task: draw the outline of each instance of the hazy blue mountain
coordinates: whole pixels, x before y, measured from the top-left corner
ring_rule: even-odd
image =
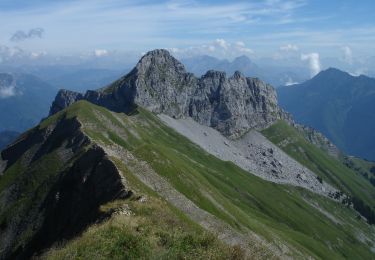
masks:
[[[1,150],[7,146],[9,144],[15,140],[20,133],[13,131],[3,131],[1,132],[0,133],[0,150]]]
[[[70,90],[79,91],[85,91],[89,89],[96,89],[103,86],[110,84],[124,74],[124,71],[120,71],[105,69],[82,69],[72,72],[66,73],[50,79],[46,79],[48,83],[52,84],[59,88],[65,88]]]
[[[269,63],[265,63],[259,66],[248,57],[244,55],[238,57],[231,61],[224,59],[220,59],[206,55],[201,56],[197,56],[183,59],[182,61],[188,70],[189,71],[197,75],[202,75],[207,71],[212,69],[226,72],[231,75],[236,71],[240,71],[245,75],[251,77],[257,77],[270,84],[276,87],[303,81],[309,77],[308,71],[302,68],[286,66],[281,66],[273,65]]]
[[[34,75],[53,86],[59,89],[62,88],[77,91],[85,91],[91,89],[95,89],[109,84],[121,76],[129,71],[129,69],[118,70],[118,69],[97,68],[84,65],[45,65],[41,66],[27,66],[12,68],[7,68],[7,71],[20,72]]]
[[[224,71],[232,75],[235,71],[239,71],[245,74],[248,74],[254,76],[260,76],[261,72],[260,68],[247,57],[248,56],[243,55],[236,58],[231,62],[225,59],[220,59],[206,55],[202,55],[204,56],[199,56],[187,58],[183,59],[182,61],[189,71],[197,75],[202,75],[209,70],[213,70]]]
[[[375,161],[375,79],[365,76],[354,77],[347,73],[336,69],[331,68],[321,72],[313,78],[301,84],[279,88],[278,91],[279,102],[282,107],[292,114],[297,121],[315,128],[323,133],[336,144],[339,148],[347,153]]]
[[[0,131],[8,130],[21,132],[37,124],[43,117],[47,116],[50,105],[57,92],[56,88],[36,77],[32,75],[20,73],[0,73]]]

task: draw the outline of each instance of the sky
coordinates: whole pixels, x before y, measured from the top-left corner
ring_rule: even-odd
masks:
[[[232,1],[216,0],[204,1],[182,0],[163,1],[91,0],[0,0],[0,52],[15,53],[20,50],[28,52],[34,59],[47,54],[58,55],[84,55],[105,56],[117,51],[142,53],[155,48],[167,48],[177,55],[183,56],[207,54],[223,58],[231,58],[243,54],[254,58],[269,57],[277,59],[293,54],[310,64],[312,71],[319,66],[319,59],[326,57],[335,57],[349,63],[358,58],[375,56],[375,0],[264,0]]]

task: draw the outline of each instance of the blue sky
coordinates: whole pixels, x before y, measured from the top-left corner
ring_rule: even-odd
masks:
[[[365,0],[358,1],[348,0],[301,0],[207,1],[193,1],[189,0],[173,1],[79,0],[58,1],[36,0],[0,0],[0,45],[20,48],[34,53],[73,54],[98,51],[98,55],[104,55],[110,51],[131,51],[142,52],[157,48],[169,48],[180,54],[199,54],[207,52],[223,57],[244,54],[257,57],[279,55],[283,52],[317,53],[322,57],[337,57],[352,58],[346,56],[373,56],[375,52],[375,1]],[[16,41],[10,40],[17,31],[21,31],[27,36],[31,29],[42,29],[42,34]]]

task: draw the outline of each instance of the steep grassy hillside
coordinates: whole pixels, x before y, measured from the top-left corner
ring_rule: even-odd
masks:
[[[231,163],[221,161],[205,152],[188,140],[162,124],[156,116],[142,109],[138,109],[132,116],[111,112],[103,108],[94,106],[84,102],[79,102],[68,110],[68,117],[72,117],[78,114],[84,126],[83,130],[92,138],[104,146],[115,146],[129,151],[140,160],[147,163],[161,176],[167,180],[177,190],[201,208],[216,216],[241,232],[253,231],[282,248],[289,247],[287,254],[293,255],[302,253],[318,257],[325,257],[336,258],[352,256],[365,256],[371,253],[365,249],[366,245],[356,241],[352,224],[370,236],[372,229],[362,221],[355,220],[357,213],[334,202],[301,189],[269,183],[242,170]],[[329,250],[328,244],[337,250]],[[338,242],[337,238],[342,239],[343,243]],[[101,123],[92,124],[93,121]]]
[[[346,166],[361,174],[363,176],[374,186],[375,186],[375,162],[365,160],[360,158],[348,156],[343,156],[340,158]]]
[[[241,259],[246,255],[241,247],[229,247],[213,235],[189,220],[177,210],[163,200],[141,188],[138,192],[142,191],[143,197],[135,197],[129,200],[118,200],[102,206],[101,210],[105,213],[113,213],[111,218],[99,224],[91,226],[80,236],[64,245],[57,246],[44,254],[41,259],[153,259]],[[131,173],[126,173],[127,178]]]
[[[127,181],[127,186],[134,194],[129,199],[121,200],[99,207],[104,212],[118,209],[124,214],[115,214],[108,221],[92,226],[75,239],[44,254],[48,258],[82,257],[147,257],[164,258],[180,256],[192,259],[201,254],[205,258],[215,258],[222,252],[224,258],[240,256],[245,253],[237,247],[229,248],[225,246],[192,222],[202,218],[202,212],[199,208],[210,213],[209,219],[213,216],[247,238],[242,243],[255,257],[268,259],[276,255],[302,258],[308,256],[327,259],[371,259],[375,254],[369,249],[374,246],[374,229],[363,220],[357,218],[357,213],[341,204],[299,188],[271,183],[254,176],[231,163],[222,161],[207,153],[184,137],[167,127],[152,113],[139,108],[130,115],[112,112],[84,101],[80,101],[42,122],[38,128],[43,129],[62,121],[76,119],[80,122],[82,131],[88,136],[91,141],[102,147]],[[0,179],[1,192],[15,180],[7,176],[19,174],[22,168],[8,168]],[[201,225],[209,229],[211,221],[206,222],[202,221]],[[189,201],[193,202],[198,208],[190,207]],[[174,228],[170,221],[176,224],[182,230]],[[226,230],[217,230],[226,235]]]
[[[354,207],[362,207],[357,209],[367,216],[372,223],[375,223],[375,217],[374,213],[375,205],[375,189],[368,180],[367,180],[357,171],[351,169],[346,166],[339,160],[327,155],[324,151],[309,143],[297,130],[290,126],[286,122],[280,121],[262,132],[270,140],[281,148],[292,157],[319,175],[322,179],[322,181],[326,181],[338,187],[343,191],[352,196],[355,203]]]

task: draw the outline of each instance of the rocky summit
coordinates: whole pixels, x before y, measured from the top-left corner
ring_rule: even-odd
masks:
[[[132,71],[109,86],[96,91],[88,91],[83,95],[72,91],[60,90],[50,110],[50,116],[77,101],[83,99],[102,106],[114,111],[129,112],[136,106],[141,106],[153,112],[166,114],[174,118],[191,117],[199,123],[216,129],[226,136],[235,138],[242,135],[251,129],[262,129],[270,125],[280,118],[287,118],[286,114],[277,105],[276,93],[272,87],[256,78],[247,78],[238,71],[228,78],[224,72],[214,71],[209,71],[199,78],[187,72],[182,64],[165,50],[153,50],[144,55]]]

